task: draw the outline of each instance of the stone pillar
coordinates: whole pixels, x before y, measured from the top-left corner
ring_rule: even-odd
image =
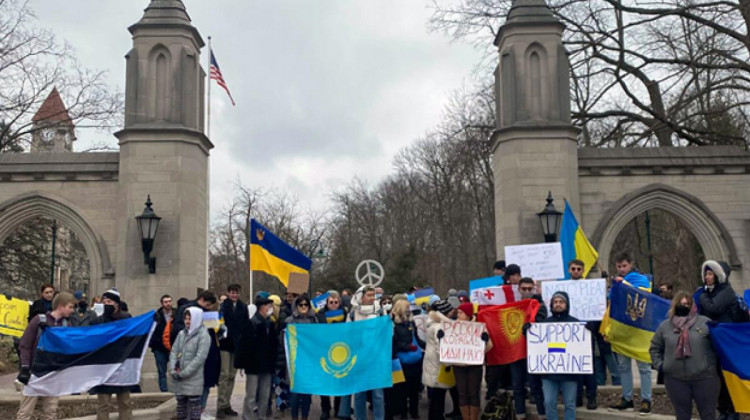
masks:
[[[500,29],[494,44],[498,47],[500,59],[495,72],[498,128],[493,135],[494,147],[493,166],[495,181],[496,244],[499,258],[504,256],[504,246],[543,242],[543,233],[536,213],[543,209],[548,190],[552,192],[557,210],[563,211],[563,197],[576,209],[578,201],[577,129],[570,123],[569,62],[562,44],[563,24],[554,18],[543,0],[515,0],[504,25]]]

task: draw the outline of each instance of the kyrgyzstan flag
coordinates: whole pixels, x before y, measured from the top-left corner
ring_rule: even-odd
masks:
[[[511,363],[525,358],[527,353],[526,342],[523,332],[523,325],[530,322],[535,318],[540,305],[536,299],[527,299],[498,306],[491,306],[481,310],[477,316],[477,320],[485,324],[494,346],[491,351],[487,353],[487,365],[502,365]]]

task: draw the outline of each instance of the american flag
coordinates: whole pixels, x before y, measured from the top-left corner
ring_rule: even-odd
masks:
[[[212,50],[210,50],[210,79],[216,80],[218,85],[222,87],[227,93],[234,107],[235,103],[232,96],[230,91],[223,77],[217,61]]]

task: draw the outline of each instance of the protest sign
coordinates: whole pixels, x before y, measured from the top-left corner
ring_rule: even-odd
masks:
[[[560,242],[554,243],[543,243],[523,245],[505,246],[505,257],[507,264],[518,264],[521,268],[521,272],[524,277],[530,277],[536,280],[543,280],[560,279],[565,277],[563,269],[562,249]]]
[[[481,340],[481,336],[485,329],[484,323],[461,321],[443,321],[441,327],[444,333],[444,337],[440,341],[440,362],[447,364],[480,365],[484,364],[485,342]]]
[[[570,310],[570,314],[582,321],[589,321],[602,320],[606,310],[607,304],[606,300],[607,288],[605,279],[588,279],[586,280],[550,281],[541,282],[542,290],[542,296],[547,307],[549,307],[552,295],[558,291],[565,291],[569,296],[570,300],[569,304]]]
[[[526,335],[527,339],[527,364],[528,372],[532,374],[593,374],[593,359],[591,343],[591,334],[585,327],[585,322],[563,322],[561,323],[532,323]]]
[[[427,319],[427,315],[423,314],[414,316],[414,321],[417,331],[417,336],[421,341],[426,341]]]
[[[287,293],[291,293],[300,294],[307,293],[309,284],[309,273],[303,273],[293,272],[289,274],[289,278],[287,288]]]
[[[24,300],[10,297],[11,296],[0,295],[0,334],[16,337],[22,337],[28,322],[29,308],[30,310],[29,302]]]

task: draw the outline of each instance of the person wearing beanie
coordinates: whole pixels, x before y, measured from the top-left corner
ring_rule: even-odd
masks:
[[[89,305],[87,297],[84,292],[79,290],[75,292],[73,296],[77,300],[76,309],[73,314],[69,318],[70,326],[87,326],[92,324],[98,316],[93,310],[89,309]]]
[[[703,282],[703,287],[698,290],[699,314],[719,323],[734,322],[748,322],[750,318],[747,312],[743,311],[739,304],[736,293],[728,281],[730,269],[727,263],[711,260],[707,260],[702,264],[701,275]],[[730,420],[739,418],[727,388],[725,378],[720,374],[721,386],[718,403],[718,410],[722,418]]]
[[[465,420],[478,420],[480,416],[480,395],[483,372],[484,365],[453,365],[454,373],[456,381],[456,387],[458,395],[458,403],[461,417]],[[471,303],[463,303],[458,306],[457,315],[457,321],[472,321],[474,317],[474,305]],[[485,353],[490,351],[493,345],[486,331],[481,334],[481,338],[485,343]]]
[[[448,290],[447,297],[452,297],[456,296],[457,298],[457,293],[458,293],[456,289],[452,288],[451,288]]]
[[[92,389],[89,393],[97,395],[97,418],[108,418],[112,393],[116,395],[119,417],[124,419],[128,419],[132,418],[132,410],[130,398],[131,391],[138,392],[140,387],[100,385]],[[118,321],[123,319],[132,318],[128,312],[121,309],[121,297],[119,291],[115,288],[111,288],[102,294],[102,302],[104,305],[104,313],[95,320],[92,325]]]
[[[451,306],[455,309],[456,309],[461,305],[461,301],[459,300],[457,296],[451,296],[447,298],[447,300]]]
[[[504,276],[506,269],[506,264],[505,260],[499,260],[497,261],[496,261],[493,267],[493,275],[496,276]]]
[[[468,292],[464,290],[459,290],[457,294],[457,296],[459,299],[461,303],[463,303],[470,302],[470,300]]]
[[[451,387],[438,381],[438,377],[441,369],[439,350],[439,343],[444,334],[441,328],[442,322],[446,322],[451,320],[450,316],[454,309],[446,300],[438,300],[431,304],[427,319],[427,326],[425,336],[425,349],[423,363],[422,384],[429,388],[431,397],[429,402],[428,419],[442,419],[444,414],[446,390]]]

